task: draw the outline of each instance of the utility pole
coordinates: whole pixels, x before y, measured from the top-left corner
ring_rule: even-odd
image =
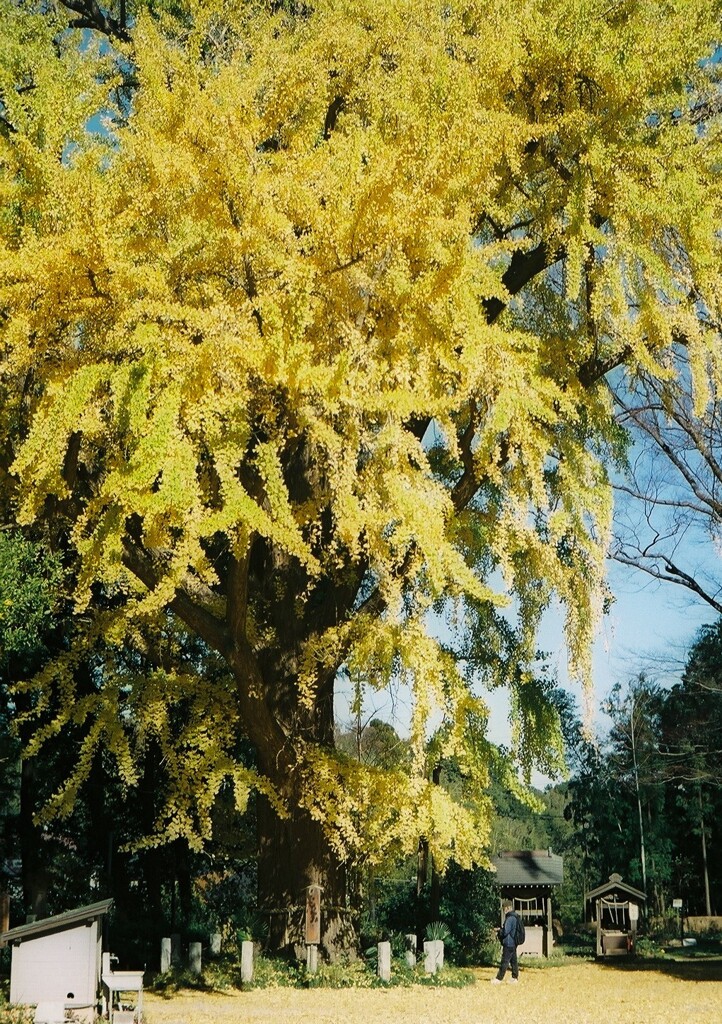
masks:
[[[636,696],[632,694],[630,716],[630,734],[636,795],[640,833],[641,865],[643,885],[643,892],[647,897],[647,884],[644,827],[640,792],[638,767],[636,750],[635,723]]]
[[[706,834],[702,796],[702,787],[701,780],[698,784],[698,794],[700,818],[701,844],[702,848],[703,870],[705,893],[706,916],[712,916],[710,891],[707,852]]]

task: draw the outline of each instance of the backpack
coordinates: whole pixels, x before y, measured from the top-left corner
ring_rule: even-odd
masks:
[[[522,945],[525,941],[525,929],[523,921],[521,917],[517,912],[512,912],[516,923],[514,937],[516,946]],[[504,927],[497,929],[497,937],[499,942],[503,942],[504,936]]]

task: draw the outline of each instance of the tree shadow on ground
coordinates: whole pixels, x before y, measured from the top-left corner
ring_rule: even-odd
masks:
[[[599,965],[611,971],[630,972],[657,972],[680,980],[693,981],[711,981],[722,982],[722,957],[714,958],[689,960],[620,958],[601,959],[597,961]]]

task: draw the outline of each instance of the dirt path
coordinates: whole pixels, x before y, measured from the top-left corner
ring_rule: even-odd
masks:
[[[722,1024],[722,961],[694,963],[643,963],[636,969],[585,963],[550,969],[523,970],[519,985],[490,986],[491,969],[476,971],[477,984],[462,989],[417,987],[409,989],[302,990],[281,988],[222,994],[179,993],[167,999],[147,993],[145,1002],[147,1024],[264,1024],[287,1021],[291,1024],[506,1024],[513,1018],[529,1024]]]

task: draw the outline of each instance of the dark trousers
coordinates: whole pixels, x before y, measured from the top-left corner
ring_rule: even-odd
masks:
[[[503,980],[507,969],[511,965],[512,978],[518,978],[519,970],[516,946],[508,946],[504,945],[502,948],[502,958],[497,977],[499,980]]]

